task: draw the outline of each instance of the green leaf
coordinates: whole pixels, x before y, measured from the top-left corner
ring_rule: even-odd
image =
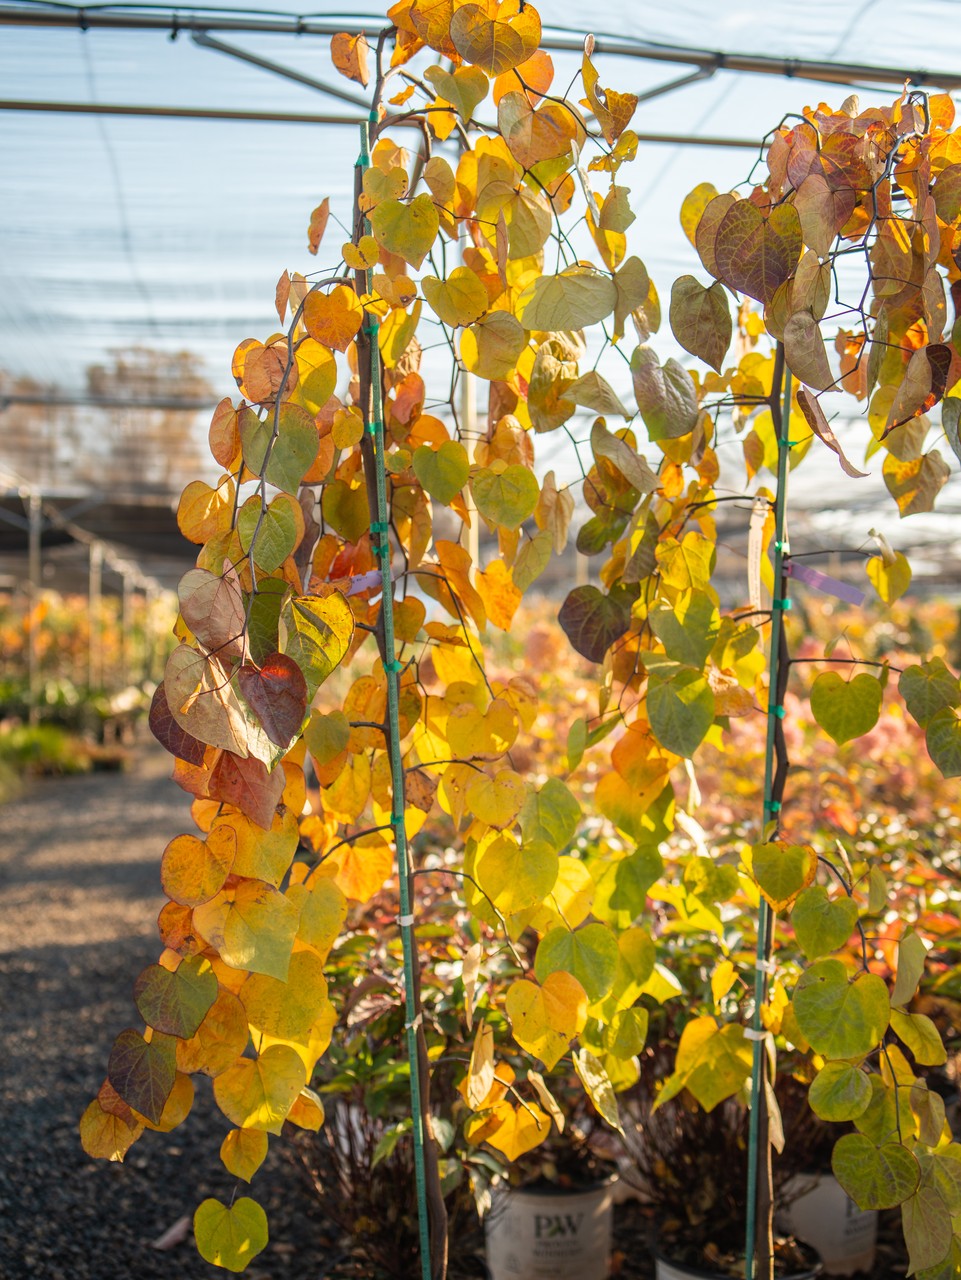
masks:
[[[936,1266],[946,1259],[951,1250],[954,1236],[951,1214],[941,1195],[934,1188],[922,1187],[917,1193],[902,1203],[902,1223],[909,1256],[908,1274]]]
[[[335,711],[325,714],[316,709],[312,714],[304,733],[307,749],[317,764],[323,766],[330,763],[347,748],[351,733],[349,721],[343,711]]]
[[[623,404],[610,384],[595,371],[591,371],[577,379],[565,388],[564,395],[576,404],[602,414],[617,414],[628,420],[634,415]]]
[[[686,1088],[706,1111],[710,1112],[725,1099],[734,1095],[751,1076],[753,1051],[740,1024],[732,1023],[719,1027],[713,1017],[703,1015],[685,1025],[677,1051],[674,1075],[668,1079],[655,1105],[655,1109]]]
[[[916,1191],[920,1182],[920,1167],[914,1155],[899,1143],[890,1142],[877,1146],[862,1134],[847,1134],[836,1143],[832,1157],[832,1172],[847,1194],[863,1210],[891,1209],[909,1199]]]
[[[269,483],[295,496],[303,478],[315,459],[318,449],[318,431],[313,418],[303,407],[289,403],[282,403],[278,412],[277,434],[267,462],[265,478]],[[268,415],[267,425],[273,430],[274,415],[272,410]],[[256,474],[260,474],[259,468],[249,467]]]
[[[308,698],[312,699],[316,691],[345,657],[353,637],[354,625],[353,615],[346,599],[340,591],[332,591],[329,595],[298,596],[286,602],[281,611],[281,621],[285,631],[283,651],[297,663],[304,675],[308,689]]]
[[[278,650],[278,627],[281,608],[287,595],[291,593],[290,584],[274,577],[260,580],[257,594],[249,604],[249,615],[247,637],[253,662],[261,663]]]
[[[593,922],[574,932],[562,926],[549,931],[540,941],[535,958],[535,975],[541,983],[553,972],[564,971],[576,977],[583,987],[591,1004],[604,998],[613,985],[619,952],[617,938],[606,925]]]
[[[543,841],[551,848],[559,852],[574,838],[581,815],[581,806],[568,787],[558,779],[550,779],[539,789],[529,793],[519,814],[519,821],[525,843]]]
[[[537,531],[534,535],[523,542],[517,554],[511,573],[512,580],[517,590],[524,594],[548,567],[552,556],[554,537],[550,530],[545,528]]]
[[[207,1262],[236,1273],[241,1272],[268,1244],[267,1218],[262,1207],[250,1197],[239,1197],[230,1207],[210,1197],[201,1203],[194,1215],[194,1235],[198,1251]]]
[[[801,310],[793,313],[784,326],[783,339],[786,361],[794,376],[801,382],[818,391],[828,390],[836,381],[830,367],[820,326],[810,311]]]
[[[956,1280],[961,1273],[961,1241],[955,1234],[949,1252],[941,1262],[930,1268],[925,1268],[916,1272],[916,1280]]]
[[[824,1120],[840,1122],[856,1119],[865,1112],[872,1099],[872,1091],[869,1076],[861,1068],[850,1062],[827,1062],[810,1085],[808,1097],[811,1108],[818,1117]]]
[[[692,757],[713,723],[715,714],[715,699],[705,676],[694,667],[680,666],[666,672],[650,671],[647,698],[647,711],[652,730],[658,742],[669,751],[684,757]]]
[[[409,205],[399,200],[386,200],[376,206],[370,213],[371,230],[378,243],[389,252],[398,255],[419,270],[439,231],[439,214],[431,196],[424,193],[415,197]]]
[[[882,361],[888,350],[889,321],[886,312],[882,311],[875,323],[874,330],[871,341],[867,372],[867,397],[870,399],[878,382]]]
[[[464,122],[470,120],[474,110],[487,95],[490,87],[490,80],[480,68],[472,67],[459,68],[452,73],[445,70],[440,66],[434,65],[427,68],[424,73],[424,79],[432,84],[439,97],[454,106]]]
[[[149,966],[139,976],[134,988],[134,1000],[141,1015],[146,1023],[157,1031],[187,1040],[196,1033],[206,1014],[217,998],[219,988],[216,976],[209,961],[200,956],[187,956],[173,972],[158,964]]]
[[[935,712],[928,723],[925,736],[927,748],[932,760],[945,778],[961,777],[961,721],[957,708],[951,707]]]
[[[944,1101],[938,1093],[928,1088],[925,1082],[919,1081],[911,1087],[909,1095],[911,1111],[918,1127],[918,1138],[921,1143],[934,1148],[941,1140],[945,1133],[946,1113]]]
[[[630,363],[636,399],[651,441],[679,438],[690,433],[696,424],[699,410],[696,391],[691,375],[672,357],[661,366],[656,355],[650,347],[640,346],[634,352]]]
[[[798,943],[808,960],[815,960],[844,946],[856,926],[859,914],[857,905],[852,899],[846,896],[831,900],[824,886],[812,886],[800,894],[792,910],[791,921]]]
[[[927,949],[921,938],[915,932],[909,932],[899,941],[896,979],[891,995],[891,1006],[905,1006],[915,994],[924,971]]]
[[[909,666],[902,671],[898,687],[909,712],[921,727],[926,727],[934,715],[941,710],[956,707],[961,703],[961,684],[939,656],[924,663]]]
[[[124,1101],[153,1124],[159,1123],[176,1077],[175,1041],[171,1036],[155,1033],[148,1043],[137,1030],[129,1029],[120,1033],[113,1046],[108,1060],[107,1077],[110,1083]]]
[[[436,451],[428,445],[422,445],[414,451],[412,462],[414,473],[424,489],[432,498],[447,506],[461,491],[469,478],[470,465],[466,449],[459,441],[448,440],[443,442]]]
[[[474,323],[489,309],[489,301],[487,292],[478,276],[469,267],[461,266],[453,269],[444,281],[431,276],[422,277],[421,288],[430,306],[442,321],[451,328]]]
[[[276,425],[272,406],[263,421],[254,413],[244,413],[241,422],[241,438],[244,466],[256,476],[263,475],[266,461],[266,481],[287,493],[297,493],[297,488],[317,454],[317,429],[310,414],[298,404],[283,403],[276,413]]]
[[[412,1132],[413,1123],[412,1118],[408,1117],[388,1126],[382,1134],[375,1147],[371,1163],[372,1170],[380,1163],[391,1156],[401,1139]]]
[[[540,492],[536,478],[529,468],[520,464],[512,464],[501,470],[486,468],[476,471],[471,479],[471,489],[477,510],[484,518],[501,527],[511,530],[519,528],[533,513],[537,505]]]
[[[889,1024],[890,1006],[886,983],[876,975],[860,973],[850,980],[845,966],[840,960],[824,959],[816,962],[803,974],[795,989],[792,1003],[799,1028],[816,1052],[827,1058],[856,1058],[864,1056],[877,1046]]]
[[[872,1098],[866,1110],[853,1121],[855,1128],[875,1145],[881,1145],[899,1136],[904,1140],[910,1139],[916,1132],[913,1117],[895,1085],[888,1086],[878,1074],[869,1076],[872,1092]]]
[[[274,572],[295,549],[297,542],[297,521],[290,498],[278,496],[270,503],[261,520],[261,504],[258,498],[252,498],[245,502],[238,514],[237,527],[242,550],[251,554],[258,567],[268,574]]]
[[[712,367],[720,374],[733,332],[733,325],[725,289],[718,281],[705,289],[693,276],[685,275],[678,278],[672,287],[669,318],[672,331],[683,348]]]
[[[624,588],[615,587],[605,596],[595,585],[578,586],[568,594],[558,614],[558,621],[575,650],[590,661],[600,664],[609,648],[629,630],[631,621],[631,592]]]
[[[664,871],[663,858],[655,845],[640,847],[626,857],[609,862],[597,878],[593,911],[598,918],[605,920],[617,929],[625,929],[645,910],[648,891]],[[653,953],[650,960],[653,966]]]
[[[721,1027],[702,1050],[698,1064],[688,1077],[686,1087],[706,1111],[710,1111],[720,1102],[736,1093],[750,1075],[753,1058],[752,1045],[747,1041],[742,1025],[731,1023]]]
[[[961,1146],[956,1142],[952,1142],[931,1153],[930,1163],[925,1162],[924,1180],[934,1186],[940,1193],[953,1214],[961,1213]]]
[[[880,867],[874,866],[869,873],[869,889],[868,914],[872,916],[882,914],[887,904],[889,893],[889,889],[886,877]]]
[[[921,1014],[907,1014],[896,1008],[891,1011],[891,1028],[909,1050],[918,1065],[935,1066],[943,1065],[947,1059],[947,1053],[940,1034],[935,1023],[928,1016]]]
[[[775,912],[781,912],[790,906],[801,892],[812,883],[817,869],[817,854],[811,846],[801,845],[788,845],[784,842],[776,841],[753,846],[751,856],[752,873],[764,897]]]
[[[662,536],[656,548],[656,559],[660,568],[664,585],[679,593],[695,590],[708,590],[716,558],[716,547],[710,539],[694,530],[689,530],[680,541],[675,538]]]
[[[647,1038],[649,1022],[649,1011],[641,1006],[621,1010],[615,1014],[611,1022],[604,1029],[604,1047],[606,1051],[619,1058],[624,1059],[639,1055],[643,1049]]]
[[[360,483],[352,485],[341,479],[334,479],[325,484],[321,497],[321,508],[325,523],[349,543],[357,543],[370,527],[371,517],[366,487]]]
[[[596,515],[590,518],[579,530],[576,539],[576,548],[579,553],[586,556],[592,556],[600,554],[608,544],[612,544],[623,536],[629,521],[629,515],[607,505]]]
[[[615,1093],[609,1077],[603,1066],[585,1047],[573,1053],[573,1061],[575,1070],[593,1104],[603,1119],[617,1131],[623,1133]]]
[[[579,330],[600,322],[613,311],[617,298],[616,287],[611,277],[590,267],[574,266],[557,275],[540,277],[520,295],[517,305],[518,315],[526,330],[548,332],[567,332]]]
[[[480,320],[462,331],[460,349],[462,359],[468,371],[485,380],[505,380],[512,376],[518,360],[528,343],[528,337],[523,327],[512,314],[502,311],[496,311],[488,314]]]
[[[702,669],[713,648],[720,630],[720,616],[714,599],[705,591],[695,590],[676,604],[662,603],[649,612],[648,619],[655,634],[672,660],[693,667]]]
[[[867,673],[860,673],[847,682],[837,672],[829,671],[820,674],[814,682],[810,695],[811,711],[815,720],[837,744],[841,745],[870,731],[877,724],[882,700],[882,689],[879,679]]]
[[[586,719],[578,718],[571,722],[568,733],[566,750],[568,770],[572,772],[576,770],[583,758],[587,745],[588,732]]]
[[[497,837],[480,852],[474,868],[474,874],[481,888],[504,915],[510,915],[542,903],[556,882],[559,866],[558,854],[548,844],[541,842],[519,845],[514,837],[506,833]]]

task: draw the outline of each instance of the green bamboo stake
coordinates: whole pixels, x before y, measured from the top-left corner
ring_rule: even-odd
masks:
[[[400,916],[399,922],[403,956],[406,1040],[409,1064],[417,1208],[422,1280],[431,1280],[430,1228],[426,1190],[425,1151],[426,1136],[418,1064],[417,1033],[419,1021],[415,984],[417,956],[412,907],[411,872],[405,825],[405,784],[402,760],[399,705],[401,663],[396,658],[384,439],[382,377],[378,339],[379,322],[372,318],[364,329],[369,338],[372,399],[371,416],[365,427],[371,438],[375,458],[376,512],[370,529],[381,573],[384,652],[383,663],[387,684],[388,751],[391,770],[392,810],[390,820],[394,833],[399,885]],[[358,165],[365,172],[370,166],[369,123],[361,123],[361,150]],[[368,291],[372,289],[371,271],[367,271]],[[377,112],[371,112],[370,123],[376,123]]]
[[[779,405],[772,388],[772,405],[778,437],[778,463],[775,502],[775,529],[773,571],[775,596],[772,603],[769,667],[769,689],[763,798],[763,822],[765,830],[769,821],[776,818],[781,806],[774,794],[777,719],[785,713],[775,702],[780,681],[780,655],[784,613],[791,605],[785,594],[785,536],[788,465],[792,444],[789,438],[792,379],[790,371],[785,369],[783,346],[778,344],[773,382],[775,389],[783,376],[783,396]],[[745,1253],[745,1280],[755,1280],[755,1271],[758,1218],[757,1214],[760,1152],[760,1115],[765,1067],[764,1057],[765,1049],[761,1010],[767,995],[768,966],[773,946],[773,916],[769,905],[762,896],[759,909],[754,1002],[752,1025],[753,1052],[749,1130]]]

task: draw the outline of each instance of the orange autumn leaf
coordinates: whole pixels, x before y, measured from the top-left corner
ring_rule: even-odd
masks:
[[[305,300],[303,311],[304,324],[310,336],[324,346],[344,352],[357,333],[363,320],[363,308],[354,290],[346,285],[338,285],[328,293],[317,290],[311,292]]]
[[[333,35],[331,42],[331,57],[334,67],[346,78],[360,83],[365,88],[369,82],[369,69],[368,62],[369,46],[364,35],[351,36],[345,32]]]
[[[313,255],[317,254],[324,234],[329,217],[329,198],[325,197],[320,204],[311,213],[308,231],[308,250]]]
[[[522,599],[522,594],[514,584],[510,571],[502,559],[496,559],[489,564],[485,570],[478,571],[475,577],[476,588],[483,602],[489,622],[505,632],[509,631],[514,617]]]
[[[393,855],[390,846],[380,839],[367,838],[344,846],[329,856],[332,866],[336,867],[334,882],[347,898],[359,902],[368,902],[383,886],[391,874],[393,867]]]

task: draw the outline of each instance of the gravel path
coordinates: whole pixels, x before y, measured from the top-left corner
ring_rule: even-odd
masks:
[[[18,801],[0,809],[0,1085],[0,1277],[4,1280],[206,1280],[227,1274],[199,1259],[190,1236],[164,1252],[151,1245],[209,1194],[229,1199],[235,1184],[220,1164],[217,1150],[228,1125],[211,1101],[209,1081],[197,1077],[197,1101],[186,1123],[170,1134],[145,1133],[122,1165],[88,1160],[80,1145],[76,1125],[103,1080],[110,1047],[119,1030],[140,1025],[131,990],[138,972],[157,958],[156,917],[164,900],[159,889],[159,858],[168,839],[190,828],[187,798],[169,781],[169,758],[158,748],[139,748],[128,772],[39,781]],[[252,1280],[322,1280],[342,1251],[273,1139],[270,1154],[252,1189],[267,1209],[273,1239],[267,1249],[245,1274]]]

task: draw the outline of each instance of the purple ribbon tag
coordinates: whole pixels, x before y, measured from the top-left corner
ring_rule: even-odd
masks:
[[[865,593],[853,586],[800,563],[793,559],[786,562],[784,569],[785,575],[793,578],[824,593],[856,606],[862,605],[865,599]]]
[[[372,570],[364,574],[356,576],[351,578],[349,588],[346,595],[351,596],[369,588],[381,585],[381,570]]]

